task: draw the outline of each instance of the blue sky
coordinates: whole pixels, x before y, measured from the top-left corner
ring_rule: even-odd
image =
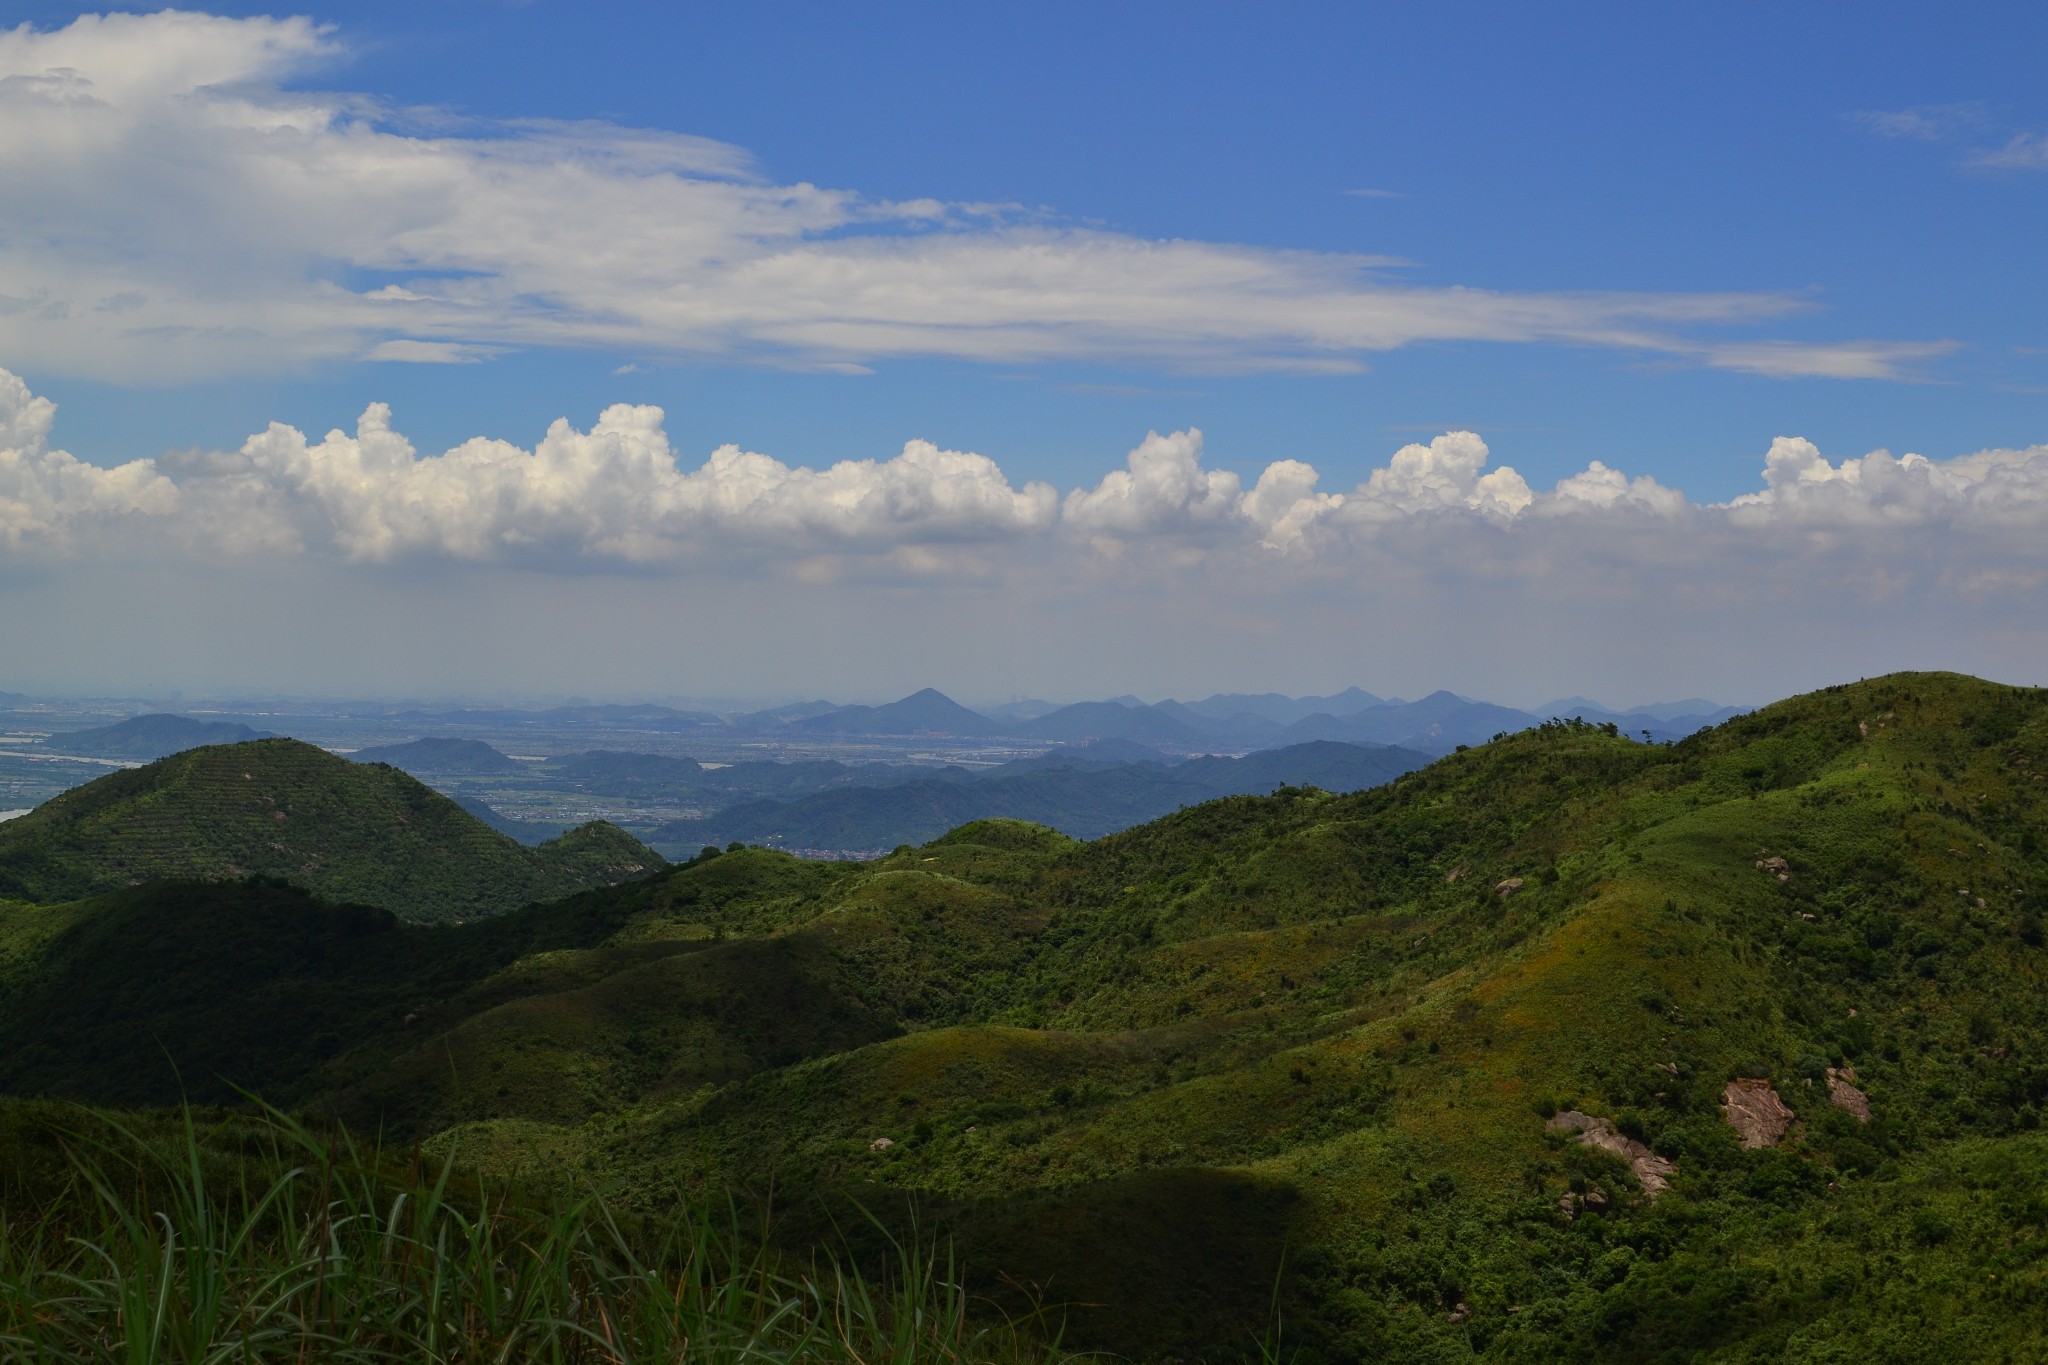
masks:
[[[273,416],[308,426],[347,423],[373,397],[393,402],[424,448],[486,430],[513,437],[622,399],[663,404],[684,447],[735,441],[808,463],[921,437],[991,452],[1031,473],[1076,478],[1148,428],[1203,427],[1215,459],[1250,470],[1278,453],[1361,470],[1412,435],[1471,425],[1533,475],[1560,476],[1601,455],[1713,498],[1747,489],[1770,436],[1796,431],[1831,449],[1949,453],[2037,441],[2048,427],[2048,298],[2041,289],[2048,174],[1964,169],[1962,152],[2048,123],[2038,59],[2048,48],[2048,12],[2037,6],[1732,6],[1682,13],[1672,7],[1096,5],[955,6],[489,4],[456,2],[306,11],[333,24],[347,54],[296,80],[495,118],[599,119],[710,136],[751,150],[771,178],[854,188],[877,197],[1013,202],[1137,234],[1405,257],[1423,281],[1506,289],[1785,290],[1814,305],[1777,335],[1956,340],[1960,351],[1904,384],[1761,379],[1574,349],[1452,344],[1375,357],[1365,376],[1189,377],[1144,366],[981,366],[895,360],[856,382],[632,355],[540,353],[456,373],[334,364],[298,380],[207,384],[173,395],[83,386],[62,430],[80,453],[126,459],[163,445],[234,441]],[[1982,127],[1948,144],[1878,136],[1857,114],[1979,104]],[[28,6],[35,21],[60,24],[79,6]],[[612,369],[636,358],[652,372],[621,378]]]
[[[228,339],[220,347],[111,345],[79,320],[0,327],[0,363],[60,409],[46,442],[101,468],[187,449],[232,451],[274,419],[317,436],[383,401],[423,457],[480,434],[531,447],[556,417],[587,430],[608,403],[657,404],[681,469],[729,442],[801,469],[893,455],[913,438],[989,458],[1014,487],[1045,480],[1062,497],[1098,484],[1146,435],[1200,429],[1199,466],[1253,485],[1276,460],[1313,464],[1325,493],[1363,484],[1405,445],[1468,429],[1540,494],[1597,461],[1710,504],[1757,492],[1774,438],[1803,437],[1836,463],[1880,448],[1939,461],[2048,442],[2048,313],[2041,243],[2048,238],[2047,10],[2039,6],[1405,6],[507,5],[457,2],[305,10],[326,32],[283,60],[230,68],[269,108],[307,91],[388,140],[474,139],[545,161],[543,120],[716,140],[684,174],[846,193],[856,208],[794,229],[816,243],[956,237],[1002,255],[1026,234],[1238,250],[1286,279],[1233,292],[1207,261],[1162,268],[1218,326],[1188,349],[1156,293],[1121,298],[1116,270],[1075,287],[1102,299],[1080,343],[1070,314],[1044,308],[985,346],[969,317],[946,315],[943,340],[893,344],[898,290],[952,290],[964,275],[885,276],[841,294],[807,274],[754,315],[678,342],[663,315],[612,325],[647,286],[644,270],[598,278],[606,236],[587,221],[545,262],[548,223],[472,269],[555,291],[539,324],[508,291],[465,326],[443,314],[419,344],[481,363],[419,364],[362,359],[399,332],[319,311],[288,284],[318,277],[361,294],[384,282],[460,279],[445,250],[393,260],[358,242],[438,210],[395,199],[383,216],[298,237],[312,212],[345,218],[348,201],[202,202],[211,124],[107,161],[100,185],[50,174],[50,210],[0,226],[45,248],[0,277],[0,293],[37,301],[134,265],[141,285],[106,297],[178,297]],[[1375,289],[1415,290],[1427,321],[1373,341],[1279,315],[1312,307],[1316,271],[1343,259]],[[1974,638],[1984,661],[2031,667],[2040,642],[2010,631]],[[1431,335],[1468,295],[1482,290],[1517,316]],[[1086,691],[1175,690],[1133,661],[1116,687],[1083,687],[1077,662],[1047,676]],[[12,11],[36,31],[62,31],[82,8],[34,3]],[[1235,330],[1228,315],[1271,287],[1277,321]],[[130,165],[166,171],[162,235],[150,181],[117,193]],[[605,194],[643,184],[608,142]],[[105,31],[64,62],[128,60]],[[0,148],[46,131],[0,108]],[[769,657],[725,685],[771,687],[781,665]],[[1637,664],[1607,660],[1617,685],[1654,685]],[[24,49],[18,76],[50,69],[49,45]],[[1777,686],[1762,661],[1725,686]],[[948,206],[929,223],[895,209],[913,200]],[[1554,691],[1599,687],[1557,665]],[[1987,620],[2039,606],[2023,589]],[[858,334],[820,332],[865,307]]]

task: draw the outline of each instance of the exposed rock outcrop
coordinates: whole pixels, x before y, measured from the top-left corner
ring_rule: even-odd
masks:
[[[1558,1207],[1566,1222],[1575,1221],[1583,1212],[1604,1213],[1610,1208],[1610,1201],[1605,1192],[1596,1187],[1581,1193],[1567,1192],[1561,1196]]]
[[[1576,1110],[1563,1110],[1547,1121],[1546,1128],[1553,1132],[1576,1131],[1580,1144],[1597,1147],[1615,1153],[1626,1160],[1647,1195],[1653,1199],[1669,1187],[1669,1177],[1677,1170],[1674,1163],[1656,1154],[1647,1146],[1616,1131],[1608,1121]]]
[[[1861,1122],[1867,1123],[1872,1119],[1867,1096],[1854,1082],[1856,1078],[1853,1067],[1845,1064],[1842,1068],[1827,1068],[1826,1078],[1830,1104],[1848,1113]]]
[[[1524,879],[1519,877],[1510,877],[1498,883],[1495,889],[1496,895],[1503,898],[1510,896],[1521,889],[1525,884]]]
[[[1726,1120],[1738,1135],[1741,1148],[1748,1149],[1774,1147],[1782,1140],[1794,1117],[1767,1079],[1745,1077],[1731,1080],[1724,1091],[1723,1107]]]
[[[1775,876],[1781,882],[1790,881],[1790,871],[1788,861],[1779,855],[1756,860],[1755,867]]]

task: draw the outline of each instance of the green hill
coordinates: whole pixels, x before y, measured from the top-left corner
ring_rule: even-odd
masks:
[[[470,739],[427,737],[403,743],[360,749],[348,756],[358,763],[384,763],[408,772],[424,772],[439,775],[502,775],[523,773],[527,767],[500,752],[484,741]]]
[[[493,831],[452,802],[392,767],[356,764],[296,740],[274,739],[194,749],[75,788],[0,827],[0,897],[51,904],[159,879],[229,880],[257,874],[287,880],[331,899],[378,906],[409,920],[426,921],[491,914],[592,886],[627,880],[662,866],[661,858],[613,826],[595,822],[531,850]]]
[[[406,930],[303,901],[285,934],[265,938],[261,888],[142,888],[83,905],[0,914],[1,997],[0,1040],[0,1087],[133,1103],[144,1032],[169,1039],[174,1056],[426,1141],[476,1170],[538,1189],[596,1180],[655,1218],[683,1195],[782,1190],[775,1236],[794,1250],[863,1221],[837,1199],[956,1236],[970,1285],[1007,1310],[1063,1304],[1067,1343],[1149,1361],[1251,1358],[1265,1335],[1306,1361],[2017,1361],[2043,1358],[2048,1291],[2048,947],[2048,693],[1922,673],[1793,698],[1670,747],[1637,744],[1599,726],[1556,723],[1471,749],[1367,792],[1226,797],[1087,845],[1014,821],[983,821],[868,865],[816,865],[758,849],[701,858],[636,883],[462,927]],[[235,1015],[216,984],[263,981],[275,1008]],[[147,1022],[97,1023],[150,972]]]
[[[49,746],[64,753],[132,759],[154,759],[201,745],[238,743],[272,736],[237,722],[211,722],[170,714],[149,714],[130,718],[108,726],[68,732],[53,736]]]

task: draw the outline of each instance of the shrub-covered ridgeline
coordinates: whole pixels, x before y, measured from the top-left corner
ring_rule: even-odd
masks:
[[[45,1144],[36,1171],[14,1173],[0,1222],[0,1360],[54,1364],[191,1365],[195,1362],[406,1361],[428,1365],[504,1361],[630,1365],[635,1362],[817,1362],[821,1365],[1057,1361],[1065,1356],[1005,1322],[992,1327],[973,1320],[954,1265],[919,1244],[894,1242],[874,1273],[824,1252],[801,1261],[775,1255],[741,1225],[737,1208],[677,1205],[656,1224],[623,1218],[595,1194],[544,1205],[515,1202],[455,1173],[316,1133],[275,1111],[200,1127],[189,1113],[140,1122],[46,1106],[10,1115],[17,1143],[27,1127]]]
[[[274,882],[137,886],[92,900],[0,911],[0,1090],[111,1106],[239,1103],[238,1086],[355,1133],[382,1132],[531,1209],[559,1209],[598,1189],[613,1223],[658,1230],[681,1209],[741,1207],[776,1265],[806,1265],[816,1248],[916,1227],[957,1251],[968,1322],[1054,1324],[1068,1346],[1142,1359],[1777,1361],[2048,1360],[2048,989],[2048,693],[1941,674],[1902,674],[1796,697],[1669,747],[1564,720],[1457,753],[1381,788],[1342,797],[1302,787],[1210,802],[1090,844],[1014,821],[984,821],[868,864],[813,864],[756,848],[714,851],[648,878],[460,925],[414,928]],[[0,1130],[0,1169],[35,1147]]]
[[[443,922],[493,914],[588,887],[616,884],[661,868],[665,860],[621,829],[594,821],[535,848],[523,847],[408,775],[388,765],[355,763],[294,739],[266,738],[191,749],[65,792],[23,817],[0,825],[0,898],[53,903],[164,879],[232,880],[255,874],[288,880],[332,900],[373,905],[413,922]]]

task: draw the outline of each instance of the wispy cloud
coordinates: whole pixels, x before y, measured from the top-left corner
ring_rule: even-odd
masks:
[[[428,364],[476,364],[502,352],[503,348],[464,343],[396,338],[379,342],[363,356],[368,361]]]
[[[1986,169],[2048,170],[2048,134],[2031,132],[2014,133],[2001,147],[1981,149],[1968,157],[1968,164]]]
[[[1928,142],[1943,142],[1983,129],[1992,121],[1988,107],[1977,100],[1914,107],[1891,111],[1859,111],[1850,117],[1881,136]]]
[[[743,150],[710,140],[598,123],[478,123],[427,110],[388,110],[365,96],[285,88],[338,53],[335,34],[311,22],[171,13],[85,17],[58,31],[0,31],[0,348],[0,360],[120,382],[259,372],[362,357],[432,363],[475,362],[504,347],[578,347],[652,358],[706,357],[851,372],[899,356],[1005,363],[1132,360],[1192,371],[1356,371],[1372,353],[1438,340],[1595,346],[1700,362],[1710,329],[1755,328],[1812,306],[1786,293],[1533,292],[1415,285],[1390,278],[1389,258],[1133,236],[998,205],[876,199],[852,190],[771,181]],[[1890,378],[1897,367],[1839,365],[1840,346],[1775,340],[1738,369]]]
[[[1347,196],[1371,199],[1399,199],[1407,197],[1406,193],[1378,188],[1354,188],[1340,191]]]
[[[2003,125],[1986,103],[1973,101],[1916,107],[1897,111],[1861,111],[1852,118],[1882,136],[1932,143],[1974,142],[1961,156],[1961,166],[1978,170],[2048,170],[2048,133]],[[1996,145],[1984,145],[1984,138],[2003,137]]]
[[[1702,349],[1701,359],[1708,367],[1742,371],[1775,378],[1815,378],[1909,380],[1920,374],[1928,362],[1955,352],[1958,343],[1945,340],[1929,342],[1852,341],[1820,344],[1804,343],[1792,344],[1770,341],[1725,343]]]

